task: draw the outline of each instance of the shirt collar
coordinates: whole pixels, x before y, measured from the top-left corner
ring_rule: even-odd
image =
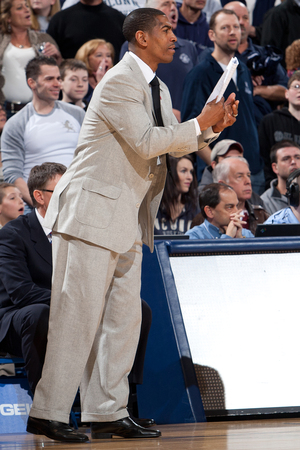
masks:
[[[44,220],[44,219],[35,207],[35,212],[38,220],[45,233],[46,236],[48,237],[48,236],[52,231],[52,230],[43,226]]]
[[[219,238],[223,233],[220,232],[219,228],[213,225],[206,219],[205,220],[205,224],[207,229],[212,236],[216,238]]]
[[[129,53],[135,60],[139,66],[146,80],[147,84],[148,84],[152,81],[156,74],[152,70],[147,64],[134,53],[130,51],[129,52]]]

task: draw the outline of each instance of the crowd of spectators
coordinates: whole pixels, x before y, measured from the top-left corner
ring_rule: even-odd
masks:
[[[250,198],[242,199],[237,189],[237,211],[242,211],[242,227],[249,228],[249,217],[255,217],[255,224],[282,207],[289,207],[285,189],[287,176],[299,167],[300,111],[300,30],[297,24],[300,14],[300,0],[177,0],[137,0],[133,1],[93,0],[28,0],[2,0],[0,8],[0,93],[1,175],[2,181],[11,183],[20,191],[25,203],[25,214],[32,206],[26,182],[32,166],[51,160],[68,166],[74,152],[84,115],[95,88],[109,69],[120,60],[128,49],[121,29],[126,15],[135,8],[148,7],[159,9],[165,13],[177,38],[173,62],[159,66],[157,74],[170,90],[174,113],[178,121],[188,120],[197,116],[232,57],[236,56],[240,62],[224,95],[234,92],[239,103],[239,113],[235,124],[227,129],[210,145],[211,157],[203,158],[211,165],[207,165],[196,154],[176,160],[170,156],[165,191],[155,225],[155,234],[184,234],[189,230],[192,222],[200,212],[199,193],[214,181],[235,187],[226,179],[216,179],[216,169],[225,158],[239,158],[231,164],[246,164],[251,193]],[[41,59],[42,63],[34,75],[27,72],[31,61]],[[232,194],[223,186],[218,198]],[[202,207],[200,215],[204,221]]]

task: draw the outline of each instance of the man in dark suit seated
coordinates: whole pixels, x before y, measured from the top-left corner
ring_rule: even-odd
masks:
[[[65,165],[54,163],[45,163],[32,169],[28,181],[29,192],[35,209],[29,214],[20,216],[5,225],[0,231],[0,346],[1,350],[24,358],[26,370],[30,388],[33,393],[40,378],[46,349],[51,291],[52,261],[51,230],[43,228],[43,220],[54,188],[66,169]]]

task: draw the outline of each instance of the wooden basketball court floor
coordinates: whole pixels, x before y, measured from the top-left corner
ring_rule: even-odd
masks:
[[[75,450],[188,450],[192,449],[203,450],[300,450],[300,419],[291,419],[274,419],[216,422],[189,424],[162,425],[158,427],[163,435],[157,439],[129,439],[115,438],[108,440],[95,440],[82,444],[62,443],[56,442],[41,436],[35,436],[26,433],[14,435],[10,434],[0,435],[0,450]],[[85,433],[90,436],[90,429],[79,429]]]

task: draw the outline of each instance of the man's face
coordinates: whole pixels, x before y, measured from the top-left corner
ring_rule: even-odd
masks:
[[[59,70],[58,66],[43,65],[40,69],[41,73],[34,82],[32,86],[33,94],[35,96],[40,100],[48,102],[49,101],[53,101],[58,100],[61,87],[61,79]]]
[[[160,63],[170,63],[173,59],[175,51],[175,43],[177,40],[172,30],[172,26],[165,15],[163,16],[156,16],[157,25],[149,32],[145,32],[144,34],[147,45],[146,54],[147,60],[148,65],[153,65],[154,66]]]
[[[87,70],[81,69],[75,70],[66,70],[64,79],[61,83],[63,91],[71,102],[75,102],[84,98],[87,93],[88,89],[88,74]]]
[[[206,4],[206,1],[208,0],[183,0],[183,3],[190,8],[196,11],[202,11]]]
[[[299,109],[300,105],[300,80],[294,80],[291,84],[291,86],[286,90],[285,95],[285,96],[289,103],[291,105],[298,109]]]
[[[220,194],[220,203],[214,208],[209,209],[213,219],[209,218],[210,223],[219,228],[222,228],[228,226],[230,219],[230,215],[236,213],[237,211],[238,198],[235,192],[229,189],[221,190],[219,196]]]
[[[217,16],[214,30],[209,30],[209,35],[210,39],[214,42],[215,47],[217,47],[225,53],[230,55],[235,53],[240,43],[241,37],[241,32],[239,23],[238,18],[234,15],[230,15],[223,13],[221,13]]]
[[[56,174],[55,177],[49,180],[44,188],[44,190],[41,190],[41,197],[42,203],[41,201],[41,206],[45,212],[46,212],[53,193],[55,187],[60,179],[62,175],[58,174]]]
[[[251,199],[252,192],[251,179],[251,174],[248,165],[244,162],[237,159],[230,159],[230,169],[227,182],[234,190],[236,193],[239,201],[243,201]]]
[[[293,147],[286,147],[277,151],[277,163],[272,163],[272,168],[274,172],[278,177],[286,181],[290,174],[296,170],[300,168],[300,149]]]
[[[247,7],[241,3],[236,1],[229,3],[225,5],[225,9],[231,10],[235,12],[238,17],[239,22],[241,30],[241,42],[245,42],[247,40],[250,30],[250,26],[251,26]]]
[[[175,0],[158,0],[158,2],[155,8],[163,12],[172,26],[172,29],[175,30],[177,26],[178,18],[178,12],[176,2]]]

